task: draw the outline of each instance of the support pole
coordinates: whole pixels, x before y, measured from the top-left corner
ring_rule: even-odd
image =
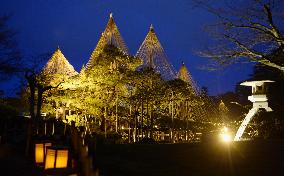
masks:
[[[252,108],[246,116],[244,120],[242,122],[234,138],[234,141],[240,141],[241,138],[248,124],[253,117],[257,112],[260,109],[256,107],[254,108]]]

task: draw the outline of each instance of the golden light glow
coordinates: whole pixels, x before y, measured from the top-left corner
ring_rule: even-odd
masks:
[[[44,144],[42,143],[38,144],[35,144],[35,160],[36,164],[39,164],[44,162]]]
[[[47,169],[54,168],[55,160],[56,150],[50,149],[48,147],[45,161],[45,169]]]
[[[224,132],[228,132],[228,128],[226,127],[224,127],[223,130]]]
[[[52,145],[52,143],[39,143],[35,144],[35,160],[36,164],[43,164],[44,162],[45,155],[46,153],[46,149],[47,147]]]
[[[225,142],[229,142],[232,141],[232,137],[229,133],[229,129],[226,127],[224,127],[221,132],[220,135],[220,137],[221,141]]]
[[[59,150],[57,151],[56,164],[56,168],[67,168],[68,156],[68,150]]]
[[[220,137],[223,142],[228,142],[232,141],[232,139],[231,135],[230,135],[227,133],[222,133],[221,132]]]
[[[45,169],[58,168],[67,168],[68,160],[68,149],[61,149],[51,148],[47,148],[47,152],[45,162]]]

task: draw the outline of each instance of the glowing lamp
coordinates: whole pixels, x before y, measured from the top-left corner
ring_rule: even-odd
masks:
[[[230,135],[226,133],[222,133],[221,135],[220,133],[221,140],[224,142],[228,142],[232,141],[232,139]]]
[[[52,147],[47,147],[47,150],[45,162],[45,169],[63,168],[67,168],[68,162],[68,149],[67,147],[57,146],[50,146]]]
[[[229,129],[226,127],[225,127],[221,130],[220,137],[221,141],[225,142],[229,142],[232,141],[232,138],[230,134],[229,133]]]
[[[46,148],[52,145],[52,143],[48,142],[45,143],[45,142],[41,143],[36,143],[35,146],[35,160],[36,164],[42,164],[44,163],[44,159],[46,154]]]
[[[224,132],[228,132],[228,128],[226,127],[224,127],[223,130]]]

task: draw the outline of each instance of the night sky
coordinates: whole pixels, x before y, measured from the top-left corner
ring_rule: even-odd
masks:
[[[247,64],[242,64],[231,66],[227,68],[212,72],[201,69],[208,64],[208,60],[197,56],[198,49],[210,41],[208,37],[203,30],[204,25],[212,23],[215,19],[212,15],[201,9],[193,8],[189,0],[113,0],[6,0],[2,0],[0,7],[0,15],[7,14],[13,14],[9,24],[12,28],[18,32],[16,39],[23,54],[26,58],[30,56],[54,51],[59,46],[65,56],[78,72],[84,63],[86,64],[99,39],[100,34],[104,29],[108,20],[110,12],[112,12],[116,23],[132,55],[134,55],[143,41],[149,29],[150,24],[153,24],[155,31],[159,38],[170,61],[174,66],[177,71],[182,61],[184,61],[194,79],[200,87],[205,86],[209,88],[209,94],[214,95],[229,91],[233,91],[237,82],[247,79],[252,70],[252,66]],[[0,87],[6,87],[6,94],[11,95],[15,94],[15,83],[7,82]]]

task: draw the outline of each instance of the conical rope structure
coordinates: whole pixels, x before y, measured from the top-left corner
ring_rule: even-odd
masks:
[[[103,49],[107,44],[109,45],[113,45],[118,48],[123,52],[126,54],[130,54],[129,53],[127,46],[126,46],[124,41],[113,18],[112,14],[110,14],[110,17],[106,27],[99,40],[96,47],[92,53],[90,58],[87,64],[86,65],[86,69],[91,69],[89,68],[93,67],[95,61],[98,57],[100,53],[101,53]]]
[[[177,77],[182,80],[190,84],[193,90],[195,95],[199,95],[200,93],[199,89],[196,83],[193,79],[190,73],[183,62],[179,70]]]
[[[176,73],[173,67],[168,61],[167,57],[162,46],[157,37],[154,31],[154,29],[152,25],[151,25],[150,29],[145,39],[137,52],[136,57],[143,59],[143,64],[139,67],[149,67],[153,68],[156,72],[160,73],[163,79],[168,80],[175,79],[176,77]]]
[[[217,110],[211,98],[207,95],[202,95],[201,91],[196,83],[190,73],[186,67],[184,63],[182,63],[182,64],[177,75],[178,78],[188,83],[189,83],[192,88],[195,95],[201,97],[204,104],[194,109],[193,111],[195,115],[195,120],[205,120],[205,119],[209,120],[210,118],[210,116],[216,116],[217,112]],[[210,110],[210,113],[207,112]]]
[[[70,64],[61,51],[59,47],[58,47],[46,64],[44,67],[42,71],[42,73],[47,75],[48,74],[58,74],[65,75],[69,77],[73,76],[79,73],[76,71],[75,71],[74,67]]]

